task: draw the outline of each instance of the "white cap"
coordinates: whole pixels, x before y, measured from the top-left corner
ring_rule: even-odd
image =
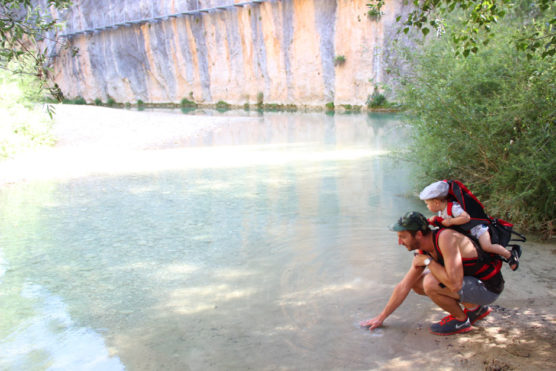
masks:
[[[419,196],[421,200],[425,200],[444,197],[448,195],[449,188],[449,184],[444,181],[438,181],[431,184],[424,188],[421,192]]]

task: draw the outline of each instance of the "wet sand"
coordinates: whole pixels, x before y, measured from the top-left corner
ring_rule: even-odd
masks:
[[[434,307],[427,298],[411,294],[405,304],[385,322],[385,326],[374,335],[368,335],[361,329],[361,348],[374,346],[391,349],[393,355],[389,361],[370,365],[368,369],[464,369],[511,370],[516,369],[549,370],[556,369],[556,356],[553,351],[556,341],[556,272],[553,267],[556,260],[556,240],[545,242],[528,242],[523,245],[523,253],[519,270],[513,273],[507,266],[503,269],[507,287],[493,307],[493,312],[483,320],[476,323],[474,330],[463,335],[440,337],[429,334],[427,330],[429,324],[443,317],[444,313]],[[178,116],[172,115],[172,120],[154,125],[148,119],[149,112],[126,111],[87,106],[58,106],[55,132],[60,141],[56,147],[22,155],[17,158],[0,163],[0,185],[46,178],[85,176],[99,171],[98,165],[105,169],[111,163],[113,173],[130,164],[125,158],[140,156],[140,152],[201,144],[204,133],[225,125],[232,125],[235,117]],[[353,323],[378,314],[366,309],[370,303],[362,301],[359,307],[353,309]],[[214,360],[214,369],[226,369],[226,359]],[[363,360],[350,361],[346,357],[343,369],[351,369],[350,364],[361,365]],[[338,328],[335,322],[329,330],[341,333],[351,330]],[[413,311],[411,306],[415,306],[414,316],[408,320],[402,314]],[[382,304],[374,304],[373,308],[381,307],[389,297],[382,297]],[[141,349],[136,349],[136,357],[141,360]],[[264,322],[264,318],[250,320]],[[307,317],[305,322],[316,320]],[[88,161],[93,155],[96,161]],[[302,323],[304,318],[296,318]],[[416,323],[412,318],[420,318]]]

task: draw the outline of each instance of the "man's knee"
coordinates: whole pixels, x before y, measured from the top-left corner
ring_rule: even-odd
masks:
[[[412,290],[416,293],[420,295],[426,295],[424,290],[423,285],[424,277],[428,275],[426,274],[424,274],[421,278],[417,280],[415,284],[413,285]]]
[[[431,274],[429,274],[424,278],[423,283],[423,287],[424,295],[430,296],[430,295],[438,292],[441,288],[441,287],[438,280]]]

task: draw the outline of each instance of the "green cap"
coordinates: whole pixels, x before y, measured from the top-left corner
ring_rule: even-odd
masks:
[[[420,213],[415,211],[411,211],[404,214],[397,222],[390,226],[390,230],[395,231],[402,231],[406,230],[411,231],[426,231],[428,228],[428,222],[426,218]]]

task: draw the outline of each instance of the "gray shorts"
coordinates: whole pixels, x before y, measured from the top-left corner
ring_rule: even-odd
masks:
[[[479,305],[485,305],[493,303],[499,296],[501,294],[496,294],[492,292],[487,289],[482,281],[474,277],[470,276],[464,276],[463,280],[463,284],[461,289],[458,293],[460,297],[459,301],[462,302]]]

